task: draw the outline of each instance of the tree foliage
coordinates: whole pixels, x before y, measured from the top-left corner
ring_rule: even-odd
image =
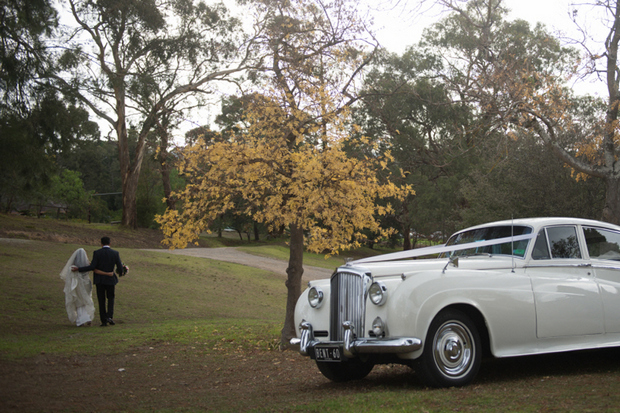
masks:
[[[461,210],[462,224],[467,226],[494,220],[539,216],[563,216],[597,219],[604,204],[604,185],[602,181],[594,179],[576,180],[571,169],[557,159],[555,155],[544,147],[534,134],[520,136],[516,140],[507,141],[503,155],[491,158],[486,162],[482,161],[479,166],[470,173],[469,177],[460,184],[459,189],[466,203],[466,207]]]
[[[78,139],[91,139],[98,134],[97,126],[89,121],[87,112],[74,101],[64,98],[49,86],[47,79],[57,68],[53,53],[48,47],[46,42],[51,37],[57,35],[58,15],[51,2],[46,0],[5,0],[0,11],[0,89],[2,93],[0,101],[0,140],[2,148],[0,155],[0,202],[7,212],[20,204],[46,202],[47,187],[56,172],[58,157],[73,146]]]
[[[211,83],[243,69],[248,55],[237,56],[235,37],[238,21],[229,17],[223,4],[207,5],[203,2],[158,0],[107,0],[103,1],[85,0],[70,0],[69,4],[76,26],[66,43],[69,48],[62,59],[75,75],[70,82],[59,76],[57,80],[65,92],[69,91],[111,126],[118,141],[123,197],[123,224],[134,228],[137,224],[137,211],[136,196],[139,177],[146,149],[146,139],[161,119],[171,111],[179,111],[179,102],[193,95],[208,93]],[[127,132],[130,115],[139,133],[134,148],[130,148]]]
[[[89,198],[90,194],[85,191],[83,183],[78,172],[68,170],[64,170],[51,178],[50,192],[51,198],[67,206],[68,217],[78,217],[83,216],[84,211],[88,209]]]
[[[440,228],[445,231],[454,230],[457,225],[460,198],[458,188],[461,180],[465,175],[474,155],[479,153],[472,130],[475,118],[469,105],[453,104],[449,90],[440,77],[435,76],[440,61],[434,56],[411,47],[401,56],[386,53],[373,65],[373,69],[365,78],[363,109],[357,112],[356,117],[364,132],[383,148],[389,150],[395,158],[391,168],[400,168],[406,173],[397,181],[413,185],[416,189],[415,196],[411,195],[398,205],[398,219],[406,250],[414,246],[409,238],[410,233],[414,235],[432,233]]]
[[[4,0],[0,9],[0,82],[2,94],[2,112],[16,112],[23,115],[34,101],[30,101],[37,86],[37,80],[45,77],[53,68],[51,55],[45,43],[45,39],[53,35],[58,25],[57,13],[49,0]]]
[[[370,57],[361,39],[365,30],[355,15],[354,9],[347,1],[325,2],[285,2],[266,0],[257,3],[257,11],[265,20],[265,30],[262,45],[269,53],[261,76],[265,82],[261,92],[243,98],[243,121],[225,135],[213,141],[202,139],[185,151],[185,159],[180,171],[189,180],[186,189],[177,195],[183,204],[181,211],[169,210],[159,219],[168,243],[181,248],[209,227],[209,223],[234,206],[234,199],[243,198],[246,213],[275,229],[286,227],[290,233],[290,254],[287,285],[288,289],[287,310],[282,336],[283,345],[294,335],[293,312],[296,301],[301,292],[304,244],[312,251],[335,253],[359,244],[365,237],[363,227],[384,234],[375,217],[390,212],[392,207],[376,205],[377,197],[403,197],[410,188],[400,189],[388,180],[381,181],[376,173],[377,169],[387,168],[388,159],[384,157],[350,158],[343,150],[343,145],[354,131],[349,123],[351,106],[357,99],[353,85]]]
[[[81,108],[60,99],[51,89],[44,95],[38,96],[29,102],[31,106],[26,113],[4,113],[0,120],[0,139],[2,143],[2,151],[0,151],[0,196],[7,211],[17,202],[39,201],[44,198],[45,188],[58,169],[58,159],[65,153],[70,152],[78,139],[94,139],[98,134],[97,125],[88,120],[88,113]]]
[[[603,71],[610,97],[603,111],[598,104],[589,104],[584,111],[581,100],[575,97],[568,86],[567,80],[575,78],[580,61],[576,51],[561,46],[559,41],[551,36],[541,24],[532,28],[524,21],[507,22],[503,20],[505,13],[501,0],[473,0],[465,3],[449,0],[439,1],[455,13],[426,34],[427,46],[440,49],[443,55],[452,62],[444,73],[453,86],[455,94],[465,101],[476,104],[492,129],[503,131],[506,137],[518,137],[517,130],[533,132],[544,146],[553,152],[560,161],[567,164],[583,176],[602,178],[607,185],[606,200],[601,216],[604,220],[620,223],[620,177],[618,173],[617,144],[617,126],[619,94],[617,50],[620,37],[616,33],[620,19],[620,1],[597,2],[608,11],[610,18],[609,35],[600,42],[605,44],[605,52],[590,58],[594,61],[606,60]]]
[[[295,115],[282,111],[276,102],[261,99],[250,104],[245,114],[251,127],[243,134],[228,136],[225,140],[210,145],[202,139],[185,149],[180,171],[189,181],[183,191],[175,195],[184,202],[181,211],[168,210],[161,220],[168,244],[176,248],[183,248],[209,226],[218,216],[238,207],[237,196],[241,198],[246,208],[240,212],[251,215],[259,222],[266,223],[274,230],[283,227],[299,226],[306,231],[306,245],[310,251],[335,253],[359,245],[366,237],[360,230],[366,228],[385,234],[374,218],[375,214],[384,215],[391,208],[376,205],[374,201],[379,198],[403,193],[390,182],[381,182],[374,171],[387,163],[387,159],[375,158],[357,159],[348,157],[342,148],[347,137],[346,112],[340,111],[340,115],[330,120],[328,135],[322,135],[320,126],[312,126],[307,130],[299,125]],[[287,130],[303,133],[291,142],[284,137]]]

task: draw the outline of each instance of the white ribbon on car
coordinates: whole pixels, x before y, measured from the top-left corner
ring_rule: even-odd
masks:
[[[420,248],[405,251],[374,256],[352,261],[349,263],[354,265],[363,263],[388,261],[404,259],[455,251],[477,248],[483,247],[532,239],[536,235],[532,234],[527,234],[525,235],[521,235],[467,243],[447,246],[445,245]]]

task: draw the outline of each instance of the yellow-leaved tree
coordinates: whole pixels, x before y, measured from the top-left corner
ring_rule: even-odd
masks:
[[[180,172],[187,180],[187,187],[175,194],[180,210],[169,210],[157,219],[163,230],[166,243],[175,248],[182,248],[199,236],[217,216],[231,209],[239,209],[234,200],[242,200],[246,213],[273,229],[288,228],[290,253],[286,283],[288,291],[285,320],[281,340],[284,347],[295,334],[294,308],[301,291],[304,247],[311,251],[331,254],[360,245],[366,238],[362,230],[367,229],[382,236],[390,231],[380,227],[376,217],[392,212],[389,203],[380,206],[376,201],[380,198],[401,198],[411,192],[411,187],[400,188],[379,172],[386,169],[389,158],[371,157],[360,159],[346,155],[344,144],[352,145],[351,135],[359,132],[350,122],[351,105],[357,100],[353,88],[360,71],[371,59],[373,49],[365,53],[364,41],[359,39],[365,29],[346,1],[328,2],[274,2],[260,1],[260,14],[265,20],[264,47],[269,48],[271,58],[263,72],[264,80],[262,91],[244,96],[243,120],[233,133],[222,134],[215,139],[199,139],[185,150]]]

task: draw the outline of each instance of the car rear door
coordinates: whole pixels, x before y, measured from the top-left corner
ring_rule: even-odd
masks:
[[[584,251],[577,227],[570,225],[546,227],[538,232],[532,255],[532,259],[526,269],[531,281],[535,300],[538,338],[545,338],[601,334],[605,332],[602,300],[594,271],[589,261],[583,259]]]
[[[584,227],[584,236],[586,243],[590,260],[598,282],[604,310],[604,317],[605,331],[608,333],[620,333],[620,232],[604,228],[590,227]]]

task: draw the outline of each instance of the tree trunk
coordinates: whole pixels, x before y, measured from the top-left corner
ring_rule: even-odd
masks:
[[[606,198],[605,205],[603,209],[602,220],[618,225],[620,224],[620,177],[617,173],[617,153],[616,134],[618,118],[620,108],[619,105],[620,99],[618,67],[618,53],[620,38],[620,18],[618,13],[620,10],[620,1],[616,0],[614,5],[608,3],[607,6],[612,10],[615,20],[612,25],[605,45],[607,50],[605,54],[607,60],[606,75],[607,87],[609,95],[609,100],[606,118],[605,133],[602,146],[604,151],[605,163],[608,168],[608,172],[605,178],[606,182]]]
[[[145,140],[146,136],[139,136],[135,151],[135,156],[132,163],[129,162],[129,153],[127,141],[128,141],[126,133],[124,137],[125,144],[124,146],[126,153],[121,154],[121,159],[125,158],[126,162],[121,162],[122,190],[123,207],[122,218],[122,225],[132,229],[138,229],[137,204],[137,195],[139,179],[143,159],[146,149]]]
[[[289,262],[287,270],[287,279],[286,283],[287,291],[287,298],[285,322],[281,332],[281,348],[288,348],[290,345],[290,339],[296,337],[296,328],[294,318],[294,312],[297,301],[301,293],[301,288],[303,271],[303,229],[297,225],[293,224],[290,228],[290,244],[289,248],[290,252],[289,258]]]
[[[122,193],[123,207],[121,224],[129,228],[134,229],[138,228],[137,215],[137,192],[139,173],[135,174],[127,173],[123,180],[122,186],[123,188]]]
[[[602,220],[613,224],[620,225],[620,177],[609,177],[606,180],[607,191],[606,189],[606,200],[602,216]]]
[[[162,165],[162,170],[161,172],[163,185],[164,195],[166,202],[167,208],[171,210],[176,210],[176,204],[175,199],[172,198],[172,190],[170,180],[170,168],[167,163]]]
[[[118,135],[119,143],[119,152],[122,182],[122,192],[123,206],[122,219],[121,224],[129,228],[134,229],[138,228],[137,207],[137,192],[142,163],[146,150],[146,138],[149,128],[144,128],[142,133],[138,136],[133,163],[130,159],[127,131],[124,124],[119,128],[122,133]]]
[[[402,229],[403,229],[403,250],[405,251],[410,250],[412,249],[410,232],[411,234],[411,228],[409,225],[405,224]]]
[[[160,148],[159,159],[161,168],[161,172],[164,195],[166,202],[167,208],[171,210],[176,210],[176,204],[175,199],[172,198],[172,189],[171,185],[170,178],[171,167],[168,161],[168,143],[167,138],[165,142],[162,135],[162,144]]]
[[[170,179],[171,166],[168,160],[169,136],[168,129],[169,121],[165,115],[163,119],[157,122],[157,130],[160,137],[159,164],[160,163],[164,197],[166,201],[167,208],[171,210],[176,210],[176,203],[172,196],[172,191]]]

